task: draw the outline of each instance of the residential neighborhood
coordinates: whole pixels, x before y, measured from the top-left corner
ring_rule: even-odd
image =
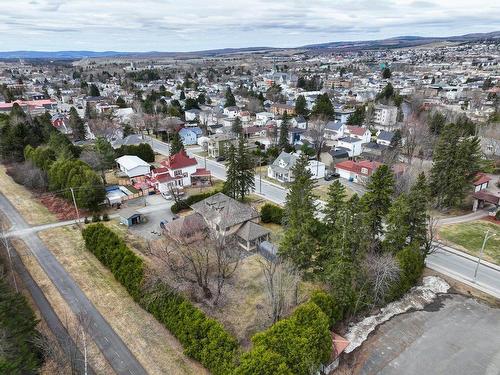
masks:
[[[313,40],[294,38],[324,27],[312,14],[371,7],[367,4],[300,4],[287,1],[236,9],[232,4],[200,4],[181,14],[166,12],[184,4],[100,5],[90,12],[82,5],[88,24],[80,30],[95,27],[109,47],[77,51],[89,38],[85,30],[74,48],[49,48],[47,43],[67,43],[50,39],[35,50],[19,39],[19,49],[0,48],[0,374],[209,374],[220,375],[437,374],[500,374],[500,32],[436,33],[432,36],[357,37],[348,24],[365,22],[347,13],[338,27],[353,38]],[[18,9],[45,15],[36,31],[77,35],[63,15],[75,5],[33,2]],[[219,23],[238,34],[243,27],[247,40],[233,40],[203,48]],[[387,14],[409,14],[419,8],[452,9],[446,4],[387,5]],[[187,45],[169,50],[160,40],[175,44],[170,33]],[[289,22],[283,21],[300,7],[301,17]],[[291,39],[277,44],[278,28]],[[251,39],[265,29],[266,40]],[[425,12],[426,25],[437,22]],[[372,17],[386,20],[377,10]],[[118,44],[114,26],[122,36]],[[414,35],[405,25],[405,35]]]

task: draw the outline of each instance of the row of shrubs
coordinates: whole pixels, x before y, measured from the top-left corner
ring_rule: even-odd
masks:
[[[192,204],[196,203],[205,199],[220,192],[219,190],[215,190],[205,193],[197,194],[188,196],[188,197],[177,202],[172,205],[171,210],[173,213],[177,213],[184,209],[189,209]]]
[[[193,306],[190,302],[166,285],[159,282],[147,291],[143,289],[144,277],[144,264],[142,258],[129,249],[121,238],[114,232],[102,224],[93,224],[83,229],[83,235],[87,249],[93,253],[105,266],[109,268],[115,277],[127,290],[136,301],[168,329],[182,343],[186,354],[198,361],[215,375],[231,373],[234,368],[238,353],[238,344],[235,338],[225,330],[221,324],[205,315],[202,311]]]
[[[105,222],[110,220],[109,215],[106,213],[105,212],[102,216],[96,213],[92,215],[91,219],[90,219],[87,217],[84,218],[84,223],[87,224],[91,222],[93,223],[97,223],[101,221],[105,221]]]
[[[267,203],[261,207],[261,221],[264,223],[272,223],[280,225],[282,224],[283,212],[283,208],[280,207],[272,204]]]

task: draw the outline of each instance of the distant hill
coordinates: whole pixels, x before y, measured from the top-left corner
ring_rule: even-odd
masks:
[[[458,42],[467,42],[483,40],[500,40],[500,31],[485,33],[475,33],[457,36],[439,37],[401,36],[379,40],[353,41],[341,41],[307,45],[294,48],[257,47],[235,48],[230,48],[188,52],[163,52],[159,51],[141,52],[128,52],[106,51],[101,52],[91,51],[58,51],[54,52],[36,51],[18,51],[0,52],[0,59],[41,59],[64,60],[76,60],[87,58],[119,57],[152,58],[171,57],[182,58],[225,55],[231,54],[256,52],[261,53],[269,51],[306,50],[316,51],[327,50],[343,50],[347,51],[354,50],[392,48],[400,48],[416,46],[445,41]]]

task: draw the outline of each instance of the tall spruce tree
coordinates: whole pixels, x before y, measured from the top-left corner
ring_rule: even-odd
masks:
[[[376,240],[381,233],[382,235],[382,222],[391,205],[391,200],[394,190],[394,177],[392,172],[387,165],[381,165],[372,175],[367,186],[367,191],[362,200],[364,205],[366,225],[372,240]]]
[[[225,94],[225,101],[224,108],[234,106],[236,105],[236,101],[234,96],[230,87],[228,87]]]
[[[338,230],[341,225],[342,220],[341,220],[344,208],[345,208],[345,202],[346,194],[345,187],[341,184],[339,180],[335,180],[328,188],[326,204],[324,210],[324,219],[327,225],[329,230]]]
[[[481,159],[479,141],[476,137],[464,136],[463,129],[454,124],[448,124],[443,129],[434,152],[430,183],[432,195],[436,198],[438,208],[446,208],[459,206],[471,188],[474,179],[480,167],[480,163]]]
[[[289,144],[288,138],[289,136],[289,117],[286,111],[283,115],[282,121],[280,125],[279,137],[278,146],[280,150],[285,150],[288,148]]]
[[[285,257],[290,259],[299,269],[308,270],[313,264],[313,258],[317,248],[317,236],[318,223],[315,217],[316,208],[315,197],[313,191],[315,184],[311,173],[307,167],[309,162],[306,155],[301,155],[291,170],[294,180],[290,185],[285,204],[283,222],[285,227],[285,231],[279,249],[280,254]]]
[[[86,131],[85,127],[84,122],[80,117],[75,107],[71,107],[69,115],[69,124],[73,134],[74,139],[78,141],[81,140],[85,140]]]
[[[307,116],[309,112],[307,108],[307,103],[305,98],[304,95],[299,95],[296,100],[295,107],[295,111],[296,115],[303,116]]]
[[[238,143],[237,156],[236,156],[238,176],[238,198],[242,201],[255,187],[255,179],[253,167],[253,160],[248,150],[245,139],[242,133],[240,133]]]
[[[172,137],[171,139],[170,146],[170,155],[172,155],[176,154],[182,150],[184,150],[184,146],[181,138],[178,132],[175,132]]]
[[[231,127],[231,131],[238,136],[241,134],[242,134],[243,130],[241,121],[240,117],[236,117],[233,122]]]
[[[238,177],[238,163],[235,145],[232,144],[227,148],[226,155],[226,167],[227,165],[226,174],[226,180],[223,186],[223,193],[237,200],[239,190]]]

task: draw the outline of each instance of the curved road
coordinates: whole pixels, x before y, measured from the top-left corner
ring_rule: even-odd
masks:
[[[62,296],[75,314],[83,313],[89,316],[91,322],[88,332],[113,369],[117,374],[138,375],[148,374],[121,339],[111,327],[55,257],[35,233],[28,232],[19,236],[25,243]],[[26,229],[30,227],[19,213],[6,197],[0,193],[0,208],[12,224],[12,231]]]

